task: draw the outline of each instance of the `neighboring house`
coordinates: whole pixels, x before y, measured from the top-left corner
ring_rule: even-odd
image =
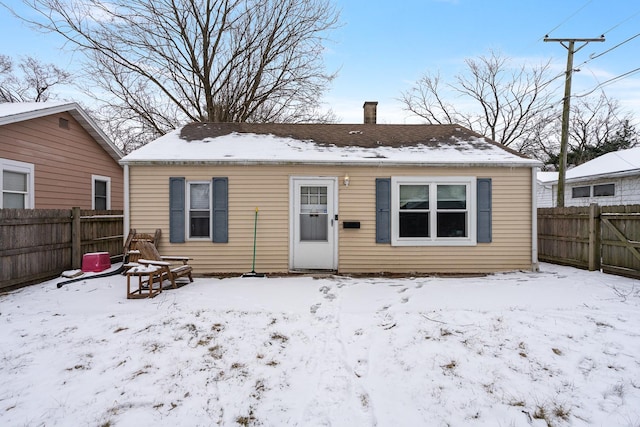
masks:
[[[343,273],[475,273],[537,268],[535,194],[535,170],[540,164],[457,125],[297,124],[195,123],[172,132],[125,156],[120,162],[125,166],[125,197],[129,203],[125,213],[125,226],[144,231],[162,230],[161,247],[164,254],[191,256],[195,274],[251,272],[254,238],[254,219],[258,208],[255,271],[266,273],[284,273],[292,271],[327,270]]]
[[[539,171],[537,174],[537,184],[536,188],[537,200],[537,208],[543,208],[554,207],[556,199],[555,188],[554,184],[557,183],[558,177],[558,172]]]
[[[68,209],[75,207],[100,210],[111,209],[123,209],[123,168],[118,162],[123,155],[86,112],[77,103],[44,102],[40,103],[0,103],[0,188],[2,192],[0,208]]]
[[[587,206],[594,202],[600,205],[617,205],[640,204],[640,147],[608,153],[566,171],[565,182],[565,206]],[[558,178],[556,172],[547,173],[538,172],[538,207],[556,207]]]

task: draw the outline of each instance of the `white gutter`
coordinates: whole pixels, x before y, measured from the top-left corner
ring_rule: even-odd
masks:
[[[118,163],[122,165],[138,165],[142,166],[161,165],[204,166],[250,166],[267,165],[286,166],[297,165],[344,166],[387,167],[405,167],[410,166],[429,167],[522,167],[537,168],[543,164],[541,162],[529,160],[517,161],[466,161],[462,160],[454,162],[427,162],[392,160],[387,161],[375,160],[341,160],[337,159],[317,160],[244,160],[240,159],[236,160],[209,160],[195,159],[191,160],[185,159],[183,160],[122,160]]]
[[[537,210],[537,176],[538,168],[532,168],[532,189],[531,193],[532,201],[532,228],[532,270],[536,272],[539,271],[538,255],[538,251]]]
[[[130,183],[129,176],[129,165],[125,164],[124,167],[124,207],[123,230],[123,237],[125,242],[129,234],[130,226],[130,191],[129,187]]]

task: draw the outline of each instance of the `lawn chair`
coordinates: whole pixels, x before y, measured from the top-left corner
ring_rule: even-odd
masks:
[[[179,283],[180,285],[187,284],[183,281],[179,282],[176,280],[184,276],[188,277],[189,282],[193,282],[192,275],[192,268],[188,263],[189,257],[171,256],[160,256],[154,244],[143,240],[137,242],[137,248],[140,252],[140,257],[137,261],[139,264],[146,265],[156,266],[160,268],[160,283],[165,280],[169,280],[173,288],[177,288]]]
[[[146,241],[152,243],[157,247],[160,241],[161,229],[156,229],[154,234],[146,233],[138,233],[135,229],[131,229],[124,245],[124,250],[125,262],[130,263],[136,263],[141,256],[139,251],[138,244],[141,241]]]

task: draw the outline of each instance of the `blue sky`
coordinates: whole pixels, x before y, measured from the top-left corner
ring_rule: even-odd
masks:
[[[558,43],[542,42],[546,33],[553,38],[596,38],[604,33],[606,42],[588,44],[575,55],[574,65],[582,70],[574,74],[573,95],[585,93],[606,81],[640,67],[640,35],[619,46],[614,47],[640,33],[640,1],[634,0],[400,0],[334,0],[340,10],[343,26],[333,33],[327,47],[326,63],[330,71],[338,71],[338,76],[325,100],[343,123],[361,123],[363,101],[378,101],[378,123],[409,123],[420,122],[404,112],[397,98],[427,71],[439,71],[444,80],[452,80],[453,76],[464,70],[464,58],[476,58],[494,48],[514,60],[537,64],[552,58],[554,72],[562,72],[566,65],[567,51]],[[73,68],[74,57],[60,50],[63,41],[55,36],[36,33],[0,7],[1,53],[13,56],[31,55],[67,68]],[[640,119],[640,71],[630,76],[606,85],[604,89],[608,96],[619,100]],[[558,102],[562,99],[563,81],[551,86],[558,92]],[[17,6],[20,0],[4,0],[8,5]],[[591,57],[613,48],[610,52],[590,61]],[[73,91],[64,95],[73,97]]]

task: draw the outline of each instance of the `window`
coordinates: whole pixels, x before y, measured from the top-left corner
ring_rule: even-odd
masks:
[[[444,245],[476,245],[475,223],[476,211],[470,207],[475,206],[476,179],[472,177],[392,177],[391,193],[392,207],[391,218],[392,244],[397,246]]]
[[[228,177],[214,177],[209,181],[187,181],[185,177],[169,177],[169,239],[171,243],[184,243],[187,238],[202,239],[210,236],[213,243],[228,243]]]
[[[110,177],[99,176],[97,175],[92,175],[92,210],[107,210],[111,209],[110,191],[111,181]]]
[[[208,238],[210,234],[211,213],[210,182],[188,182],[188,199],[187,203],[188,209],[188,229],[190,238]]]
[[[572,198],[585,198],[593,196],[594,197],[598,197],[615,196],[615,184],[611,183],[612,184],[601,184],[589,186],[572,187]]]
[[[582,186],[580,187],[573,187],[572,190],[572,198],[579,198],[590,197],[590,186]]]
[[[0,187],[2,191],[2,197],[0,200],[0,208],[30,209],[34,207],[34,166],[32,164],[4,159],[0,159]]]
[[[399,237],[403,238],[422,237],[430,237],[429,218],[430,213],[429,208],[429,185],[408,185],[399,185]]]
[[[594,197],[609,196],[614,196],[615,194],[615,184],[611,183],[613,184],[606,184],[594,185],[593,188],[593,193]]]

